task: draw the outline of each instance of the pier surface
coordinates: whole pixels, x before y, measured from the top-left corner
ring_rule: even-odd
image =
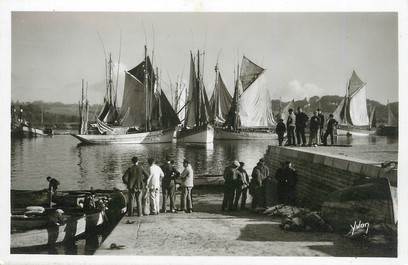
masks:
[[[198,188],[193,191],[194,213],[162,213],[158,215],[138,217],[124,217],[95,253],[95,255],[132,256],[247,256],[317,256],[352,257],[383,257],[391,255],[384,250],[365,248],[361,243],[352,241],[334,233],[316,232],[295,232],[282,230],[279,226],[281,218],[252,213],[248,211],[226,212],[221,211],[221,205],[223,196],[221,188]],[[110,249],[112,243],[125,246],[121,249]],[[127,224],[127,221],[135,221],[131,224]]]

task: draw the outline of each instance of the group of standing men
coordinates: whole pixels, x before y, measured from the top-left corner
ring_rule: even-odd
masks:
[[[133,166],[127,169],[122,178],[128,189],[128,216],[133,216],[134,206],[134,201],[136,201],[137,215],[142,216],[145,214],[156,215],[160,212],[167,213],[166,205],[167,196],[170,200],[170,212],[176,213],[175,203],[176,179],[180,180],[182,190],[180,202],[180,207],[182,212],[192,213],[193,209],[191,192],[193,187],[194,172],[189,161],[184,159],[183,163],[184,169],[181,174],[174,166],[174,162],[166,155],[166,161],[160,168],[156,163],[156,159],[152,157],[148,159],[148,169],[145,171],[143,167],[139,165],[139,161],[137,157],[132,157]],[[163,198],[161,211],[160,208],[160,187],[162,191]]]
[[[333,114],[329,114],[329,118],[327,121],[326,132],[324,133],[325,118],[320,109],[313,112],[313,116],[310,118],[309,127],[310,131],[308,144],[306,140],[305,130],[307,126],[309,119],[308,115],[304,113],[302,108],[298,106],[296,115],[292,109],[288,109],[288,117],[285,125],[283,119],[280,119],[277,125],[276,130],[278,137],[279,146],[282,146],[283,141],[284,137],[284,133],[287,132],[287,136],[288,140],[286,145],[292,146],[308,146],[327,145],[327,138],[330,134],[331,140],[331,144],[334,145],[334,130],[338,123],[334,118]]]
[[[222,211],[234,211],[238,210],[239,202],[241,198],[240,210],[247,210],[246,203],[248,192],[252,195],[251,210],[255,210],[258,207],[265,207],[268,195],[266,187],[269,179],[270,181],[269,170],[265,163],[264,159],[260,159],[256,166],[253,169],[251,177],[244,168],[245,163],[243,162],[233,161],[232,164],[226,167],[223,174],[224,180],[224,196],[222,204]]]
[[[243,162],[233,161],[232,164],[225,168],[223,176],[225,181],[224,188],[224,196],[222,204],[222,211],[237,211],[240,198],[241,198],[241,202],[240,209],[243,210],[249,209],[245,207],[248,190],[252,197],[251,210],[255,212],[258,207],[263,208],[270,206],[273,201],[272,196],[272,191],[273,181],[270,175],[269,169],[265,164],[265,160],[261,158],[255,167],[253,168],[251,176],[246,173]],[[290,161],[281,163],[281,167],[277,169],[275,176],[277,184],[277,197],[278,203],[296,205],[295,191],[298,180],[297,172],[292,166]]]

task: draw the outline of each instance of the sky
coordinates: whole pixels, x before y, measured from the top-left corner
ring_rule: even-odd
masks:
[[[159,70],[161,86],[169,98],[174,93],[176,80],[188,84],[190,53],[204,52],[204,81],[208,94],[212,93],[215,77],[214,67],[217,63],[227,88],[233,94],[234,72],[243,55],[265,69],[271,98],[285,101],[298,100],[314,96],[335,95],[344,96],[347,82],[354,70],[366,84],[366,98],[383,103],[398,101],[398,12],[58,12],[16,12],[11,13],[11,100],[23,102],[40,100],[48,102],[77,103],[81,95],[81,78],[88,82],[88,97],[91,104],[102,103],[105,92],[105,57],[111,53],[114,64],[114,83],[118,82],[118,98],[121,103],[123,92],[124,72],[139,64],[144,59],[144,45],[147,45],[148,53]]]

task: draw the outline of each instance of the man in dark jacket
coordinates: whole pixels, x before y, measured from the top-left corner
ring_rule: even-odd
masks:
[[[298,180],[297,172],[292,166],[290,161],[285,161],[282,165],[280,169],[278,169],[275,176],[278,182],[278,197],[279,203],[282,203],[292,205],[296,205],[296,199],[295,195],[296,187]]]
[[[179,177],[180,176],[180,172],[174,167],[174,161],[172,164],[172,161],[169,156],[166,156],[166,162],[165,164],[161,166],[164,176],[162,180],[162,194],[163,196],[161,213],[166,213],[166,200],[168,196],[170,200],[170,210],[173,214],[174,213],[176,212],[175,207],[175,199],[176,183],[175,179]]]
[[[234,197],[237,184],[237,179],[241,179],[241,174],[238,170],[239,165],[240,166],[239,162],[235,160],[231,165],[226,167],[224,171],[223,177],[225,182],[224,183],[224,196],[222,204],[222,211],[224,211],[228,208],[229,212],[234,210]]]
[[[142,207],[142,199],[143,189],[145,188],[148,175],[142,167],[138,165],[138,157],[132,157],[133,166],[127,169],[122,178],[124,183],[127,185],[128,191],[128,208],[127,210],[128,216],[133,216],[133,212],[134,208],[133,204],[136,197],[136,200],[138,216],[143,216]]]
[[[262,162],[258,162],[252,171],[251,177],[252,175],[252,177],[250,185],[250,192],[252,196],[252,201],[251,210],[253,211],[259,206],[263,206],[262,204],[262,200],[263,196],[262,195],[262,180],[266,177],[262,174],[263,170]]]
[[[278,140],[279,146],[282,146],[282,143],[284,138],[284,134],[286,131],[286,126],[283,121],[283,119],[279,119],[279,120],[276,127],[276,133],[278,136]]]
[[[58,190],[60,183],[58,180],[49,176],[45,179],[49,182],[49,186],[48,190],[51,192],[55,192],[54,193]]]
[[[330,114],[327,122],[327,126],[326,131],[323,138],[323,145],[327,145],[327,138],[330,134],[331,140],[331,145],[335,144],[334,143],[334,133],[335,127],[336,127],[338,123],[337,120],[334,119],[334,115],[332,114]]]
[[[298,111],[296,114],[296,132],[297,142],[299,146],[302,141],[302,146],[306,146],[306,142],[305,129],[307,127],[307,123],[309,119],[309,118],[303,111],[301,107],[298,107]]]
[[[318,116],[320,119],[320,123],[318,135],[319,139],[318,140],[318,144],[319,146],[322,142],[324,134],[324,130],[325,118],[320,109],[318,109],[317,108]]]
[[[310,120],[310,127],[309,142],[309,146],[317,146],[319,142],[318,140],[320,137],[319,133],[318,133],[320,125],[320,119],[318,116],[318,112],[316,111],[314,111],[313,115]]]
[[[288,112],[288,116],[286,124],[287,130],[288,145],[296,145],[295,132],[296,117],[294,113],[293,114],[293,109],[289,109]]]

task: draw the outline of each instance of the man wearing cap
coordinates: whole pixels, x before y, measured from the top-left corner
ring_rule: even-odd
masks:
[[[288,116],[286,124],[287,130],[288,144],[286,145],[296,145],[295,134],[295,127],[296,117],[294,113],[293,114],[293,109],[289,109],[288,112],[289,113]]]
[[[234,209],[238,209],[238,203],[241,196],[242,195],[241,201],[241,205],[240,209],[243,210],[249,210],[246,206],[246,202],[248,190],[248,188],[250,181],[249,176],[244,168],[245,163],[243,162],[239,162],[240,166],[239,165],[238,170],[241,174],[240,179],[238,175],[236,192],[235,194]]]
[[[193,211],[192,196],[191,192],[194,185],[194,173],[192,167],[190,163],[187,159],[184,159],[183,162],[184,169],[182,173],[180,174],[180,178],[182,181],[181,188],[182,186],[181,201],[181,210],[188,213],[192,213]]]
[[[224,211],[228,208],[229,212],[230,211],[236,210],[233,205],[234,201],[234,197],[238,179],[242,179],[241,174],[238,170],[239,165],[241,164],[236,160],[234,161],[233,161],[231,165],[227,166],[224,170],[223,176],[224,180],[224,196],[222,204],[222,209],[220,210]]]
[[[250,194],[252,195],[252,199],[251,210],[253,211],[258,207],[263,207],[263,198],[265,198],[262,193],[262,185],[262,180],[266,178],[265,177],[262,172],[263,172],[263,164],[259,161],[255,167],[254,167],[251,175],[252,177],[250,184]]]
[[[58,180],[49,176],[45,179],[49,182],[49,186],[48,190],[51,192],[55,192],[54,193],[58,190],[60,183]]]
[[[310,120],[310,129],[309,142],[309,146],[316,146],[318,145],[320,141],[317,139],[320,139],[319,131],[320,123],[320,119],[318,116],[318,112],[316,111],[314,111],[313,115]]]
[[[170,211],[174,213],[176,212],[175,207],[174,201],[175,197],[176,185],[175,179],[180,176],[180,175],[179,171],[175,168],[170,157],[166,155],[166,163],[161,167],[164,173],[164,176],[162,180],[162,191],[163,197],[161,213],[166,213],[166,202],[168,196],[170,200]]]
[[[281,203],[292,205],[296,205],[296,200],[295,193],[296,187],[298,180],[297,172],[296,171],[292,166],[291,162],[286,160],[283,164],[281,169],[277,171],[276,176],[276,178],[278,182],[278,192],[280,200],[280,204]]]
[[[329,114],[329,118],[327,121],[327,126],[326,131],[323,138],[323,145],[327,145],[327,138],[330,134],[331,141],[331,145],[335,144],[334,143],[334,133],[335,127],[336,127],[338,123],[336,119],[334,119],[334,115],[333,114]]]
[[[298,107],[296,115],[296,121],[295,125],[296,127],[296,132],[297,142],[299,146],[302,141],[302,146],[306,146],[306,142],[305,129],[307,127],[307,123],[309,119],[309,118],[303,111],[301,107]]]
[[[151,156],[148,160],[149,168],[148,170],[149,174],[147,182],[147,187],[149,191],[150,207],[150,215],[156,215],[159,213],[160,203],[160,184],[161,180],[164,176],[164,174],[161,168],[155,164],[156,160],[152,157]]]
[[[143,168],[139,166],[138,157],[132,157],[131,162],[132,160],[133,166],[128,168],[124,174],[122,178],[123,182],[127,185],[128,191],[128,203],[127,212],[128,216],[133,216],[134,205],[133,204],[136,198],[136,203],[138,216],[143,216],[142,207],[142,192],[146,184],[145,185],[148,175]]]
[[[318,144],[319,146],[322,142],[324,134],[324,130],[325,118],[320,109],[318,107],[317,112],[318,112],[318,116],[320,119],[320,124],[318,134]]]

